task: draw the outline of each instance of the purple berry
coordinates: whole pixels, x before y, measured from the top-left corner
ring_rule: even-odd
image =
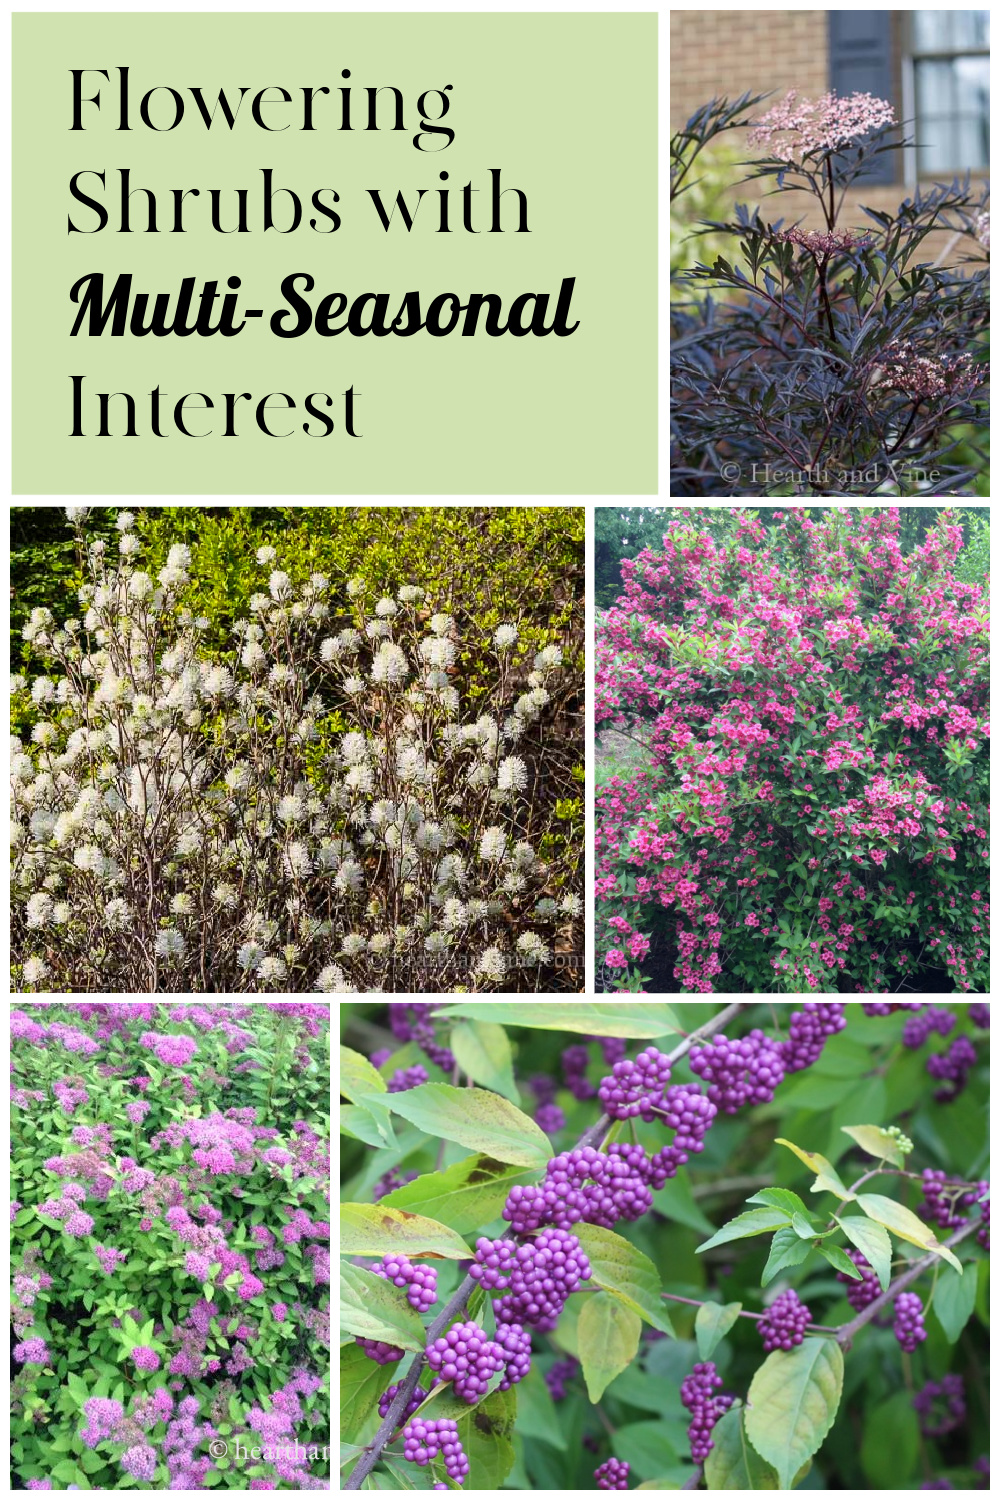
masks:
[[[500,1345],[489,1339],[482,1328],[473,1321],[452,1326],[448,1332],[429,1346],[426,1352],[427,1362],[443,1382],[452,1381],[455,1395],[473,1405],[486,1394],[491,1376],[505,1370],[505,1354]]]
[[[971,1040],[964,1035],[956,1038],[945,1054],[932,1054],[927,1061],[927,1070],[932,1078],[950,1085],[936,1091],[934,1095],[936,1102],[943,1103],[952,1102],[966,1087],[969,1072],[976,1064],[976,1052]]]
[[[862,1281],[857,1281],[843,1272],[836,1272],[836,1279],[848,1286],[847,1297],[854,1312],[861,1312],[881,1295],[881,1287],[874,1270],[862,1252],[850,1246],[844,1252],[862,1274]]]
[[[518,1323],[503,1324],[498,1323],[496,1333],[496,1342],[503,1351],[506,1362],[506,1371],[499,1387],[499,1391],[504,1391],[522,1380],[529,1373],[531,1361],[531,1335]]]
[[[714,1036],[708,1044],[691,1052],[690,1061],[691,1069],[708,1084],[708,1098],[719,1108],[732,1115],[747,1103],[758,1104],[772,1102],[775,1090],[785,1076],[785,1066],[779,1048],[759,1030],[754,1030],[746,1037],[732,1040],[720,1035]]]
[[[416,1064],[406,1069],[399,1069],[394,1073],[387,1086],[387,1092],[392,1093],[407,1091],[429,1081],[429,1076],[425,1068],[421,1064]]]
[[[564,1112],[559,1105],[552,1103],[543,1103],[538,1106],[535,1117],[540,1129],[547,1135],[555,1135],[565,1127],[566,1121]]]
[[[915,1293],[903,1292],[898,1295],[895,1302],[895,1313],[893,1331],[902,1349],[907,1352],[913,1352],[927,1337],[924,1321],[923,1305],[919,1296]]]
[[[542,1232],[535,1239],[516,1246],[513,1260],[509,1263],[508,1294],[494,1302],[494,1308],[498,1324],[527,1325],[546,1331],[554,1329],[567,1299],[591,1274],[590,1264],[576,1237],[563,1229],[551,1228]]]
[[[415,1389],[397,1425],[402,1426],[427,1398],[430,1393],[418,1385]],[[400,1388],[400,1384],[393,1384],[379,1397],[378,1408],[379,1416],[384,1419],[387,1415],[391,1405]]]
[[[701,1464],[712,1449],[711,1431],[718,1420],[730,1407],[734,1399],[731,1395],[719,1396],[714,1394],[723,1383],[712,1361],[694,1365],[693,1372],[682,1381],[680,1396],[682,1405],[692,1414],[688,1432],[693,1462]]]
[[[502,1213],[517,1235],[523,1235],[544,1224],[567,1228],[580,1221],[610,1228],[620,1219],[636,1220],[653,1206],[649,1183],[649,1160],[639,1147],[614,1146],[605,1155],[590,1147],[579,1148],[556,1156],[548,1162],[544,1181],[536,1186],[514,1186]]]
[[[802,1303],[793,1289],[788,1289],[779,1294],[771,1304],[758,1324],[763,1340],[765,1353],[780,1350],[788,1351],[803,1342],[806,1327],[811,1321],[811,1313],[808,1305]]]
[[[902,1038],[903,1044],[909,1048],[915,1050],[923,1046],[933,1031],[937,1031],[942,1037],[948,1036],[954,1027],[956,1020],[954,1013],[944,1008],[931,1006],[908,1017],[903,1027]]]
[[[573,1378],[579,1368],[579,1361],[572,1357],[557,1361],[545,1373],[544,1378],[553,1401],[561,1401],[565,1399],[567,1382]]]
[[[402,1349],[384,1342],[357,1337],[356,1341],[362,1348],[368,1357],[381,1365],[398,1361],[403,1358],[404,1351]]]
[[[392,1253],[383,1257],[382,1261],[371,1265],[372,1272],[400,1288],[407,1287],[407,1299],[412,1307],[420,1313],[426,1312],[437,1300],[437,1271],[433,1268],[415,1265],[404,1255]]]
[[[598,1091],[589,1081],[586,1076],[589,1063],[589,1052],[587,1046],[576,1044],[562,1051],[562,1062],[565,1085],[577,1100],[584,1100],[594,1097]]]
[[[392,1169],[381,1177],[376,1184],[373,1191],[373,1201],[378,1202],[389,1193],[411,1181],[415,1180],[418,1175],[415,1171],[401,1176],[396,1169]]]
[[[627,1489],[630,1470],[630,1466],[628,1462],[611,1457],[594,1471],[594,1477],[598,1488],[607,1490],[614,1489]]]
[[[971,1003],[969,1007],[969,1018],[975,1027],[988,1030],[990,1026],[990,1003]]]
[[[624,1038],[606,1037],[594,1037],[589,1039],[597,1041],[600,1045],[605,1065],[612,1066],[623,1059],[626,1053],[626,1042]]]
[[[846,1024],[843,1002],[806,1002],[801,1010],[793,1013],[790,1019],[788,1039],[779,1045],[786,1073],[798,1072],[812,1065],[820,1058],[827,1037],[843,1029]]]
[[[966,1221],[965,1215],[958,1210],[968,1210],[977,1200],[977,1189],[969,1190],[962,1184],[948,1179],[943,1170],[925,1169],[922,1175],[922,1188],[925,1201],[923,1208],[924,1215],[941,1228],[950,1229],[962,1226]]]
[[[940,1438],[955,1430],[966,1419],[966,1407],[963,1377],[956,1374],[946,1374],[940,1382],[928,1381],[913,1398],[912,1405],[918,1414],[922,1435],[927,1438]]]

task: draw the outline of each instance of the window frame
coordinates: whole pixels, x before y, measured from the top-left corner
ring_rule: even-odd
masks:
[[[902,72],[901,80],[903,113],[904,120],[912,121],[915,134],[920,129],[916,113],[916,65],[918,61],[942,61],[951,62],[959,58],[986,58],[988,64],[991,53],[991,46],[944,49],[940,48],[916,51],[914,11],[906,11],[903,17],[903,31],[901,52]],[[907,145],[903,151],[903,173],[905,186],[909,190],[916,189],[920,180],[917,145]],[[990,165],[988,161],[982,169],[972,169],[956,166],[946,169],[954,174],[967,170],[988,173]],[[926,175],[925,181],[945,173],[939,172]],[[986,15],[991,15],[987,8]]]

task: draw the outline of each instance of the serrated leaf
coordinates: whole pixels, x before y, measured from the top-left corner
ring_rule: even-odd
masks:
[[[704,1361],[709,1360],[718,1345],[738,1320],[742,1307],[742,1303],[736,1302],[723,1305],[708,1301],[699,1308],[695,1321],[695,1331],[700,1359]]]
[[[517,1410],[517,1387],[504,1392],[495,1391],[457,1422],[459,1437],[470,1464],[467,1486],[470,1491],[501,1490],[513,1465],[515,1456],[512,1440]]]
[[[898,1237],[946,1260],[961,1276],[962,1270],[961,1264],[951,1251],[939,1242],[931,1229],[922,1222],[914,1213],[898,1202],[878,1194],[859,1194],[855,1200],[868,1217],[883,1225]]]
[[[654,1263],[643,1253],[621,1236],[607,1229],[578,1222],[571,1227],[590,1262],[592,1274],[590,1284],[608,1292],[654,1327],[672,1336],[675,1330],[661,1301],[662,1283]]]
[[[712,1447],[705,1461],[704,1472],[707,1489],[774,1490],[779,1488],[778,1477],[773,1467],[760,1456],[747,1439],[744,1422],[744,1409],[740,1407],[729,1410],[712,1429]]]
[[[514,1078],[512,1052],[507,1032],[497,1022],[476,1020],[457,1024],[452,1028],[449,1044],[460,1069],[476,1083],[495,1091],[516,1105],[520,1104],[520,1095]]]
[[[780,1209],[768,1208],[759,1208],[739,1215],[725,1225],[709,1240],[697,1247],[697,1253],[702,1253],[712,1247],[737,1239],[768,1232],[789,1225],[790,1216]]]
[[[341,1204],[339,1244],[341,1256],[365,1255],[380,1256],[392,1250],[411,1255],[429,1254],[451,1259],[473,1259],[473,1252],[463,1239],[449,1227],[436,1220],[380,1204]]]
[[[398,1288],[369,1270],[349,1263],[341,1263],[341,1280],[340,1327],[342,1335],[373,1339],[416,1352],[422,1352],[426,1343],[426,1332],[420,1318],[408,1303],[405,1289]]]
[[[500,1215],[511,1188],[537,1179],[537,1169],[509,1165],[482,1154],[473,1154],[443,1170],[424,1174],[388,1194],[380,1200],[380,1205],[416,1212],[447,1223],[456,1232],[463,1234],[482,1228]]]
[[[802,1263],[808,1256],[812,1248],[811,1244],[803,1241],[792,1227],[778,1229],[773,1238],[769,1257],[762,1275],[761,1286],[765,1287],[784,1269]]]
[[[835,1270],[858,1280],[862,1279],[860,1274],[850,1259],[842,1249],[836,1245],[820,1244],[817,1248],[827,1261]]]
[[[757,1371],[748,1390],[745,1430],[756,1451],[776,1469],[780,1488],[789,1488],[796,1473],[819,1449],[835,1419],[843,1387],[843,1355],[838,1345],[830,1339],[808,1338],[794,1350],[772,1352]]]
[[[816,1179],[811,1188],[812,1192],[831,1191],[844,1201],[850,1201],[855,1196],[843,1183],[831,1163],[819,1153],[806,1151],[784,1138],[776,1138],[776,1143],[787,1147],[808,1167],[816,1174]]]
[[[891,1277],[892,1246],[887,1230],[880,1224],[866,1217],[862,1218],[852,1215],[837,1220],[850,1242],[864,1255],[875,1271],[883,1292],[888,1288]]]
[[[807,1217],[811,1214],[807,1206],[799,1195],[790,1190],[782,1188],[767,1188],[756,1193],[745,1201],[746,1203],[779,1208],[785,1211],[787,1217],[792,1217],[797,1213]]]
[[[597,1403],[607,1387],[636,1357],[643,1324],[639,1315],[608,1292],[601,1290],[586,1296],[577,1323],[577,1346],[590,1401]]]
[[[886,1160],[901,1168],[905,1166],[905,1156],[900,1147],[898,1140],[886,1130],[872,1125],[861,1125],[857,1126],[842,1126],[841,1131],[850,1137],[868,1154],[877,1159]]]
[[[395,1137],[387,1111],[383,1119],[379,1119],[374,1111],[361,1105],[343,1104],[340,1108],[340,1133],[376,1148],[389,1147],[395,1144]]]
[[[536,1123],[507,1100],[498,1095],[479,1088],[461,1089],[444,1084],[429,1083],[391,1096],[391,1109],[431,1136],[451,1141],[512,1164],[543,1169],[553,1154],[548,1139]]]
[[[436,1014],[442,1018],[477,1019],[536,1029],[574,1032],[592,1036],[610,1036],[629,1039],[648,1039],[680,1033],[681,1029],[670,1006],[663,1004],[618,1004],[611,1002],[584,1004],[557,1002],[542,1004],[462,1003],[442,1007]]]
[[[977,1277],[969,1270],[960,1276],[949,1267],[943,1271],[939,1277],[933,1294],[932,1309],[949,1343],[955,1344],[975,1308],[977,1289]]]
[[[370,1061],[361,1054],[341,1044],[340,1056],[339,1092],[344,1097],[355,1103],[366,1096],[385,1092],[387,1086],[385,1081]]]

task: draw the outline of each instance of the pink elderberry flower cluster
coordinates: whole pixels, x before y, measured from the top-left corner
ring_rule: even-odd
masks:
[[[976,226],[976,236],[982,246],[989,252],[990,246],[990,216],[989,212],[984,212],[977,217]]]
[[[910,343],[894,345],[873,372],[870,384],[881,384],[921,399],[965,392],[974,386],[977,378],[971,355],[965,352],[952,358],[918,355]]]
[[[858,92],[842,97],[830,92],[813,101],[799,98],[797,90],[791,90],[785,99],[768,110],[748,133],[748,144],[752,146],[765,145],[772,148],[775,155],[790,161],[798,161],[817,152],[835,152],[873,131],[896,124],[892,104],[867,93]]]
[[[871,236],[863,231],[856,232],[851,230],[824,232],[803,231],[797,225],[790,229],[775,231],[775,238],[790,243],[798,245],[816,255],[828,256],[835,253],[845,253],[858,248],[867,248],[871,243]]]

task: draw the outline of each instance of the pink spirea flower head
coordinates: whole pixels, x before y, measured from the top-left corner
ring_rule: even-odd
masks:
[[[160,1368],[161,1361],[159,1356],[151,1347],[139,1345],[133,1348],[131,1352],[131,1356],[137,1368],[142,1371],[155,1372]]]
[[[152,1042],[152,1049],[159,1061],[169,1066],[186,1066],[197,1052],[197,1042],[192,1038],[180,1035],[154,1036]]]
[[[831,92],[814,101],[799,99],[797,91],[791,90],[785,99],[768,110],[748,133],[748,144],[752,146],[765,145],[771,148],[776,156],[789,161],[799,161],[813,153],[838,151],[869,132],[896,124],[892,104],[867,93],[856,92],[842,98]]]
[[[243,1278],[238,1288],[238,1295],[243,1300],[250,1300],[264,1290],[264,1283],[251,1273],[247,1273]]]
[[[80,1210],[76,1210],[65,1220],[64,1227],[66,1233],[74,1237],[81,1237],[89,1234],[93,1228],[94,1220],[90,1215]]]
[[[83,1441],[88,1447],[95,1448],[99,1443],[108,1439],[124,1418],[124,1409],[118,1401],[107,1398],[96,1397],[84,1402],[83,1413],[87,1420],[87,1424],[81,1435]]]
[[[48,1478],[32,1478],[27,1480],[26,1487],[33,1490],[52,1490],[52,1481]]]
[[[279,1323],[283,1323],[287,1316],[288,1309],[286,1304],[278,1302],[272,1305],[271,1310],[273,1318]]]
[[[150,1480],[154,1477],[156,1466],[156,1455],[153,1449],[143,1444],[137,1444],[126,1449],[121,1456],[120,1463],[125,1472],[138,1479]]]
[[[145,1117],[149,1113],[151,1106],[145,1101],[141,1100],[132,1102],[126,1105],[126,1113],[128,1118],[132,1124],[137,1125],[141,1124]]]
[[[49,1363],[50,1355],[47,1345],[44,1339],[36,1337],[15,1345],[13,1352],[14,1359],[19,1365],[32,1364],[45,1365]]]

